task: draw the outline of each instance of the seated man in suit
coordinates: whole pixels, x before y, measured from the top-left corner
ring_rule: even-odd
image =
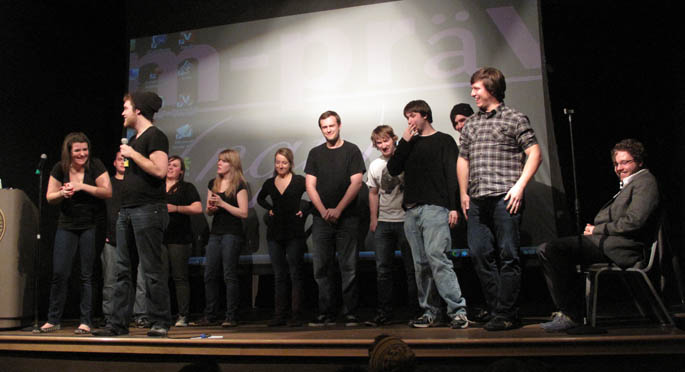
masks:
[[[641,265],[644,259],[644,251],[655,240],[658,218],[659,194],[656,179],[644,166],[645,149],[641,143],[632,139],[625,139],[616,144],[611,152],[615,172],[620,180],[620,189],[616,195],[603,206],[594,219],[594,224],[587,224],[580,239],[576,236],[561,238],[542,244],[538,249],[538,253],[549,290],[558,311],[554,313],[551,321],[541,324],[542,328],[549,332],[557,332],[576,327],[582,323],[582,280],[576,273],[576,265],[603,262],[611,262],[622,268],[632,267]]]

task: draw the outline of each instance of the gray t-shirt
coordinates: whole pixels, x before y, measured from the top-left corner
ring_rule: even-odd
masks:
[[[379,195],[379,221],[388,222],[403,222],[405,217],[405,212],[402,207],[404,192],[404,172],[397,176],[391,176],[387,169],[387,159],[380,157],[372,162],[369,166],[367,185],[370,188],[377,188]]]

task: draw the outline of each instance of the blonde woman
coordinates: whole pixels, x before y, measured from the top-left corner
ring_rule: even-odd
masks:
[[[227,307],[224,321],[221,327],[233,327],[238,325],[237,314],[239,297],[238,274],[238,264],[241,246],[244,236],[242,225],[242,220],[248,217],[248,197],[247,184],[243,174],[239,153],[234,150],[228,149],[221,152],[218,157],[216,178],[211,180],[208,185],[208,192],[206,209],[208,214],[213,216],[209,240],[206,250],[206,264],[204,277],[206,302],[205,319],[199,323],[203,325],[210,325],[215,323],[218,304],[220,284],[218,278],[219,268],[223,266],[223,277],[226,287],[226,295]]]
[[[302,196],[306,191],[305,177],[295,174],[292,169],[293,163],[293,152],[288,148],[281,148],[276,151],[274,162],[274,177],[265,181],[257,197],[257,201],[268,213],[267,243],[274,273],[275,289],[274,306],[275,310],[273,319],[268,322],[267,326],[280,326],[288,324],[292,326],[299,326],[303,324],[302,317],[302,304],[304,299],[303,282],[303,274],[305,243],[306,236],[304,226],[305,219],[311,208],[308,202],[303,203]],[[291,307],[288,303],[288,274],[290,274],[291,288]],[[291,317],[288,321],[288,312],[291,312]]]

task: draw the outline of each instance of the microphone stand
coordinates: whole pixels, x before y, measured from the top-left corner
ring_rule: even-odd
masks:
[[[39,176],[38,199],[38,231],[36,237],[36,243],[34,251],[34,278],[33,283],[34,319],[32,327],[29,327],[33,333],[40,333],[39,324],[39,295],[38,291],[39,285],[40,259],[41,237],[42,205],[43,193],[42,189],[43,181],[43,173],[44,161],[41,161],[36,171]]]
[[[572,114],[573,115],[575,110],[571,109],[563,108],[564,115],[568,116],[571,149],[572,165],[572,170],[574,193],[574,201],[576,221],[577,232],[578,240],[578,245],[580,249],[581,244],[583,231],[580,212],[580,200],[578,190],[576,168],[576,163],[574,147]]]

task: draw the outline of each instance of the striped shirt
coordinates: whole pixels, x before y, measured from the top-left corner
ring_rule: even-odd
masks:
[[[473,198],[479,198],[497,196],[506,194],[520,178],[526,158],[524,150],[538,143],[527,116],[509,107],[503,103],[494,110],[489,112],[478,111],[468,119],[461,134],[461,144],[459,156],[469,161],[468,195]]]

